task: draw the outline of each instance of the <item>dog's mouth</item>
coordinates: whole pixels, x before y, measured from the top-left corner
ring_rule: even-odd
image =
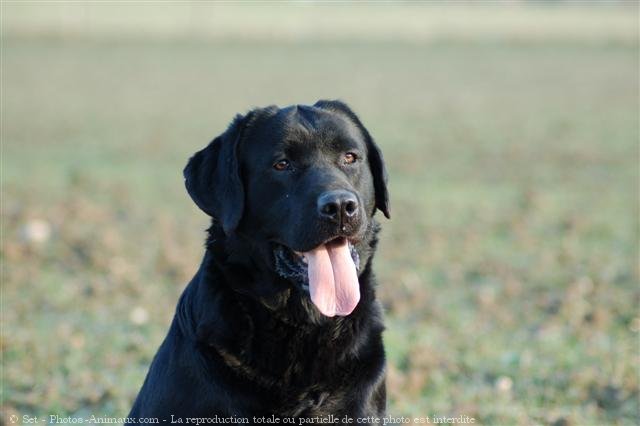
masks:
[[[356,307],[360,298],[360,291],[358,278],[359,262],[359,256],[353,244],[347,238],[339,237],[330,240],[306,252],[297,252],[281,244],[276,244],[274,249],[275,267],[279,275],[300,284],[303,288],[309,292],[311,300],[321,313],[328,317],[349,315]]]

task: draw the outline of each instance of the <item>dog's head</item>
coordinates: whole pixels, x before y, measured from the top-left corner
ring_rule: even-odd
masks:
[[[360,120],[344,103],[337,101],[320,101],[312,106],[269,107],[254,110],[243,116],[237,116],[226,131],[191,158],[184,171],[187,190],[197,205],[220,223],[226,236],[240,235],[256,244],[269,244],[273,268],[279,275],[308,290],[314,304],[325,316],[348,315],[359,302],[358,268],[364,245],[373,229],[373,215],[377,209],[389,218],[389,205],[385,168],[381,152]]]

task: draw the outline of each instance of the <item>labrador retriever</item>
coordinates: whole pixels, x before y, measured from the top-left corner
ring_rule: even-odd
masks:
[[[384,416],[386,407],[385,358],[382,337],[383,325],[381,308],[376,299],[372,263],[379,227],[373,216],[377,209],[389,219],[389,205],[383,156],[371,136],[351,109],[341,101],[320,101],[312,106],[266,107],[236,117],[225,132],[192,157],[184,170],[186,188],[196,205],[212,218],[201,266],[179,300],[173,322],[152,363],[147,376],[126,422],[136,423],[153,417],[161,422],[186,423],[188,419],[217,423],[259,423],[264,416],[298,422],[310,419],[347,423],[352,419]]]

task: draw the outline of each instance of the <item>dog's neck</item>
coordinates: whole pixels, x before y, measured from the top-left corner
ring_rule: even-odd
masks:
[[[266,241],[257,241],[241,233],[225,234],[220,224],[216,219],[212,219],[211,225],[207,231],[206,247],[209,260],[208,267],[220,273],[224,278],[220,284],[225,286],[262,304],[275,315],[298,324],[308,323],[315,324],[324,324],[327,318],[319,312],[311,302],[308,293],[308,280],[299,278],[299,274],[286,274],[278,267],[274,245]],[[372,259],[377,243],[380,226],[372,217],[363,238],[357,245],[357,253],[353,255],[358,268],[360,281],[368,285]],[[356,248],[351,248],[355,252]]]
[[[239,235],[226,236],[218,222],[214,218],[207,232],[206,251],[200,270],[194,280],[200,281],[199,286],[203,286],[200,297],[212,298],[218,301],[224,299],[226,304],[237,304],[239,309],[248,310],[254,315],[261,313],[263,317],[279,321],[297,328],[312,329],[330,324],[340,324],[358,316],[328,318],[321,314],[312,303],[306,290],[300,285],[283,278],[274,268],[272,247],[268,244],[257,244]],[[360,251],[361,267],[359,277],[362,287],[362,298],[359,304],[365,307],[375,301],[375,292],[370,283],[372,255],[376,246],[379,226],[375,221],[371,221],[371,227]]]

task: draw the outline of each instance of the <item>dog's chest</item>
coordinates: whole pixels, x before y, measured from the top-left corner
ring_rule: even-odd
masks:
[[[335,377],[343,375],[349,362],[346,356],[345,344],[335,330],[329,329],[323,329],[310,331],[281,325],[273,327],[269,327],[265,330],[257,329],[247,353],[250,355],[251,363],[257,366],[262,371],[270,372],[279,383],[286,387],[295,386],[305,387],[312,384],[317,385],[327,382],[335,383]]]
[[[343,409],[339,405],[349,390],[350,377],[356,372],[355,361],[348,359],[343,343],[334,330],[315,330],[311,331],[274,324],[265,323],[256,326],[250,339],[245,340],[246,344],[240,353],[232,353],[223,349],[217,349],[226,365],[233,370],[238,377],[253,385],[250,392],[267,401],[268,406],[278,406],[280,415],[295,416],[320,415]]]

